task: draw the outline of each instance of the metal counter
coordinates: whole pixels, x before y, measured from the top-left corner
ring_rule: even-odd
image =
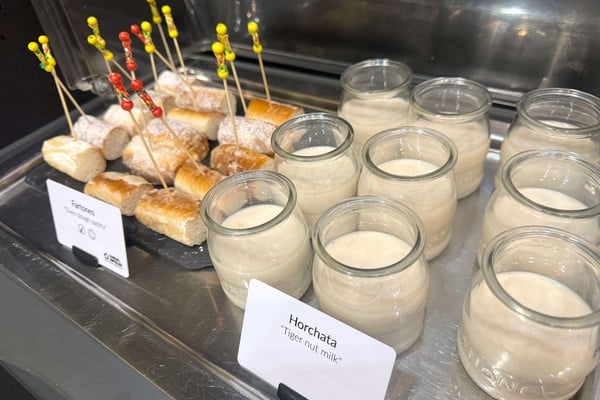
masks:
[[[114,398],[233,399],[276,399],[276,390],[240,366],[236,360],[244,312],[228,301],[212,268],[199,268],[207,255],[204,247],[185,248],[160,235],[140,237],[140,229],[128,237],[129,280],[103,269],[87,266],[78,261],[71,252],[56,241],[45,185],[46,177],[79,189],[84,186],[47,167],[39,152],[43,139],[66,131],[66,124],[61,120],[34,133],[15,146],[0,153],[0,281],[13,281],[32,297],[48,305],[48,312],[55,312],[97,344],[96,353],[107,353],[136,373],[143,382],[132,382],[148,389],[128,392],[129,398],[115,393]],[[456,348],[456,328],[461,316],[462,301],[476,267],[475,256],[483,211],[493,187],[493,177],[499,157],[498,146],[513,115],[513,110],[495,106],[492,110],[492,148],[487,157],[485,178],[479,190],[459,201],[450,245],[440,256],[430,262],[431,282],[423,335],[409,350],[397,357],[387,395],[388,399],[489,399],[470,379],[460,364]],[[334,112],[341,89],[336,76],[313,76],[302,71],[268,70],[273,98],[303,105],[308,111],[323,110]],[[86,391],[83,384],[61,379],[52,368],[26,364],[35,362],[34,358],[19,360],[19,354],[6,354],[8,350],[0,345],[0,361],[12,363],[53,384],[67,398],[95,398],[94,392]],[[237,66],[246,87],[252,88],[251,82],[260,82],[257,67],[238,62]],[[192,66],[213,76],[214,66],[209,58],[197,57]],[[104,380],[95,385],[124,385],[112,371],[107,371]],[[592,378],[588,388],[582,391],[581,399],[593,399],[596,395]],[[107,105],[98,100],[87,106],[91,113],[100,113]],[[310,288],[301,301],[315,305],[313,292]],[[1,330],[0,343],[5,343],[11,330]],[[83,350],[74,346],[70,349],[74,354]],[[19,303],[14,303],[9,308],[19,310]],[[3,311],[0,318],[7,322],[7,314]],[[39,334],[50,328],[41,326]],[[11,302],[9,298],[1,297],[3,302]],[[254,83],[255,92],[261,88]]]

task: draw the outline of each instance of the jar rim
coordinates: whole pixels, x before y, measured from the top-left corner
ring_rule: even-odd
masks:
[[[271,146],[275,154],[285,159],[304,162],[307,161],[319,161],[333,158],[344,154],[348,148],[352,145],[354,138],[354,132],[350,123],[346,120],[334,114],[321,112],[307,113],[291,118],[276,128],[271,137]],[[300,155],[288,152],[279,145],[278,139],[281,134],[288,129],[292,129],[297,126],[301,125],[308,121],[332,121],[340,124],[347,134],[343,142],[330,151],[314,155]]]
[[[558,135],[571,136],[573,135],[585,137],[592,136],[600,136],[600,99],[592,94],[575,89],[565,88],[541,88],[525,93],[517,103],[517,114],[527,121],[531,125],[542,128],[547,131],[551,132]],[[566,99],[581,100],[596,110],[598,117],[598,123],[585,127],[570,128],[560,127],[540,121],[532,116],[527,110],[527,106],[534,102],[546,97],[558,95]]]
[[[485,86],[475,81],[460,77],[437,77],[422,82],[415,86],[412,91],[410,97],[410,102],[411,106],[421,113],[440,119],[449,120],[470,119],[486,113],[491,108],[493,101],[491,94]],[[426,90],[432,87],[441,87],[443,86],[460,86],[476,92],[483,100],[479,106],[473,110],[469,112],[457,114],[439,113],[424,107],[420,103],[417,99],[417,96]]]
[[[312,233],[312,241],[315,253],[325,264],[339,272],[349,276],[366,277],[378,277],[385,276],[400,272],[411,266],[423,256],[425,245],[425,232],[423,224],[421,220],[414,211],[407,206],[399,202],[388,197],[382,196],[367,195],[363,196],[357,196],[346,199],[326,210],[319,218]],[[400,260],[389,265],[381,267],[368,269],[347,265],[334,258],[328,253],[322,240],[319,234],[321,230],[322,225],[337,216],[356,209],[362,204],[376,205],[391,212],[392,211],[399,212],[409,217],[411,221],[414,221],[415,233],[415,239],[410,251]]]
[[[593,179],[597,181],[597,185],[600,189],[600,168],[584,159],[577,154],[569,151],[544,149],[542,150],[530,150],[517,153],[508,159],[502,170],[501,177],[501,182],[508,194],[518,202],[522,203],[542,213],[564,218],[570,218],[583,219],[595,216],[600,215],[600,202],[589,207],[578,209],[560,209],[541,204],[527,197],[516,187],[511,178],[513,170],[524,162],[534,159],[541,159],[554,158],[558,160],[568,161],[589,172],[589,176]]]
[[[297,200],[297,194],[294,186],[288,178],[281,174],[274,171],[266,170],[251,170],[237,173],[227,177],[219,182],[208,191],[201,203],[201,217],[208,229],[222,235],[233,236],[244,236],[253,234],[267,230],[285,220],[294,210]],[[226,227],[212,218],[209,211],[208,206],[237,186],[258,181],[270,181],[278,185],[287,192],[287,201],[280,213],[271,219],[261,224],[244,228],[232,228]]]
[[[444,175],[451,171],[457,161],[458,151],[453,141],[441,133],[432,129],[413,126],[404,126],[397,128],[393,128],[382,131],[368,139],[363,147],[361,155],[364,166],[373,174],[382,179],[401,182],[416,181],[424,181],[434,179]],[[383,170],[376,165],[369,154],[369,150],[378,143],[384,140],[392,138],[396,136],[403,136],[405,135],[420,135],[432,137],[448,150],[449,156],[445,163],[438,167],[434,170],[424,174],[418,175],[398,175]]]
[[[413,75],[411,68],[405,64],[398,61],[385,58],[377,58],[360,61],[346,68],[342,73],[340,77],[340,82],[343,89],[344,90],[354,95],[363,96],[369,96],[396,93],[408,87],[412,81]],[[381,89],[365,90],[358,89],[351,84],[351,79],[357,72],[372,67],[379,68],[388,67],[396,71],[399,76],[403,76],[404,78],[399,84]]]
[[[575,317],[560,317],[548,315],[525,306],[511,296],[500,283],[494,270],[492,261],[499,250],[503,249],[508,245],[523,239],[541,238],[553,238],[561,240],[576,247],[591,260],[596,260],[600,260],[600,252],[590,243],[579,237],[555,228],[542,226],[520,226],[503,232],[496,236],[485,248],[481,258],[481,267],[484,280],[486,284],[496,298],[513,311],[530,320],[549,326],[560,328],[572,329],[589,328],[600,324],[600,307],[587,314]],[[592,266],[600,278],[600,267],[596,261],[596,267]]]

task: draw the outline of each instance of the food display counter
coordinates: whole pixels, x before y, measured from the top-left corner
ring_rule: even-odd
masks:
[[[43,140],[68,131],[63,117],[0,151],[0,317],[4,326],[0,331],[0,360],[41,398],[106,399],[276,399],[276,389],[239,365],[237,355],[244,312],[227,300],[208,256],[206,245],[187,247],[145,228],[132,217],[123,217],[130,275],[127,279],[100,267],[88,265],[56,240],[46,185],[47,178],[81,191],[84,185],[49,167],[43,160],[40,151]],[[496,2],[487,10],[469,3],[441,5],[432,18],[434,5],[405,2],[307,2],[285,9],[282,2],[215,2],[203,9],[192,1],[175,2],[172,9],[186,13],[183,25],[193,38],[201,37],[222,19],[234,27],[248,16],[260,18],[266,29],[262,37],[266,47],[270,41],[273,51],[265,53],[270,89],[274,99],[300,105],[307,111],[335,112],[341,93],[338,74],[353,61],[373,56],[400,57],[406,49],[405,62],[415,68],[417,82],[425,77],[445,74],[464,75],[487,84],[495,99],[490,115],[492,141],[485,165],[485,179],[477,191],[458,202],[451,242],[441,255],[430,261],[430,287],[423,334],[411,348],[396,358],[387,394],[388,399],[489,399],[468,376],[458,359],[455,334],[461,317],[463,299],[477,268],[475,257],[484,208],[493,190],[500,145],[515,114],[514,102],[520,93],[550,80],[554,85],[581,84],[588,79],[588,57],[598,56],[582,50],[580,73],[568,78],[554,71],[564,67],[561,43],[556,44],[553,70],[542,73],[519,58],[528,68],[515,72],[515,65],[506,65],[506,80],[482,61],[474,66],[469,54],[445,68],[433,59],[425,60],[423,56],[448,55],[451,48],[434,49],[451,41],[434,39],[445,32],[459,32],[456,26],[461,20],[490,39],[493,20],[497,29],[518,25],[504,16],[510,11]],[[211,37],[203,41],[184,39],[186,64],[190,73],[218,88],[214,59],[210,51]],[[382,41],[366,40],[367,32],[384,37],[387,44],[393,42],[393,31],[364,23],[380,17],[389,8],[393,15],[419,25],[418,33],[429,33],[417,48],[415,36],[387,47]],[[260,72],[249,50],[243,47],[235,66],[248,96],[261,95]],[[85,83],[74,78],[70,86],[87,85],[100,93],[98,98],[84,105],[86,113],[99,116],[114,100],[104,96],[101,83],[96,83],[92,64]],[[96,3],[75,12],[83,20],[88,14],[97,13],[101,22],[112,16],[109,26],[133,23],[124,19],[129,15],[103,15]],[[588,379],[576,398],[586,400],[598,399],[600,377],[596,371]],[[522,9],[545,23],[534,27],[522,23],[528,34],[540,34],[532,28],[545,29],[559,38],[564,38],[551,23],[530,10]],[[335,33],[309,22],[319,9],[323,11],[322,19],[335,22]],[[319,52],[313,40],[328,39],[339,45],[329,54]],[[361,26],[361,35],[334,17],[342,13],[356,27]],[[145,1],[136,9],[125,12],[148,19]],[[311,288],[300,300],[316,307],[314,294]],[[109,162],[108,170],[125,170],[123,164],[118,160]],[[464,41],[484,46],[496,44],[469,37]],[[235,41],[247,40],[239,29],[233,28]],[[296,48],[286,39],[299,37]],[[382,22],[395,27],[391,16]],[[356,40],[356,49],[348,43],[344,40]],[[541,37],[530,44],[540,46]],[[498,54],[487,61],[497,63]],[[70,1],[61,1],[61,5],[68,8]],[[496,34],[498,41],[509,36]],[[283,30],[284,21],[292,22]],[[357,49],[369,49],[356,55]]]

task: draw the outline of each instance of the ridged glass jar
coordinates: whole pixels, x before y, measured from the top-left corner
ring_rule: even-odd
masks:
[[[454,169],[458,200],[465,197],[477,190],[483,179],[485,163],[490,141],[489,120],[489,110],[492,104],[492,97],[484,86],[476,82],[462,78],[441,77],[428,80],[417,85],[411,92],[408,124],[435,130],[445,135],[453,141],[458,151],[457,161]]]
[[[408,205],[422,220],[426,236],[424,253],[428,260],[437,256],[448,246],[451,237],[452,226],[457,205],[457,198],[453,168],[456,164],[457,150],[451,140],[438,132],[418,127],[402,127],[384,131],[377,134],[366,143],[362,153],[363,165],[358,184],[358,195],[374,195],[387,196]]]
[[[412,70],[407,66],[399,62],[387,59],[369,59],[350,66],[342,74],[340,80],[343,92],[339,101],[338,115],[348,121],[354,129],[354,145],[355,153],[359,159],[362,147],[367,140],[378,132],[405,124],[407,120],[409,107],[410,86],[412,79]]]
[[[486,247],[481,258],[481,269],[477,271],[465,298],[457,342],[459,357],[468,374],[481,388],[495,398],[508,400],[569,399],[578,391],[587,376],[597,365],[599,356],[600,294],[600,254],[596,246],[567,232],[548,227],[524,226],[506,231],[494,238]]]
[[[274,152],[275,170],[289,178],[296,188],[299,205],[311,230],[322,212],[344,199],[355,196],[360,166],[351,146],[353,142],[353,130],[349,123],[336,115],[324,113],[307,113],[287,121],[277,128],[270,139]]]
[[[527,150],[554,149],[569,151],[577,153],[583,158],[593,162],[600,163],[600,99],[590,94],[575,89],[553,88],[545,88],[531,91],[525,94],[517,104],[517,113],[502,144],[499,168],[512,156],[519,152]]]
[[[296,192],[291,180],[274,171],[255,170],[235,174],[217,183],[204,197],[201,208],[201,216],[208,229],[207,241],[210,257],[223,289],[228,298],[238,307],[245,308],[250,279],[256,278],[296,298],[301,297],[310,285],[311,277],[312,252],[308,228],[302,213],[296,203]]]
[[[315,256],[313,264],[313,285],[319,309],[332,316],[391,346],[399,353],[410,347],[421,335],[423,328],[426,302],[429,288],[428,264],[423,254],[424,244],[423,228],[419,218],[406,206],[386,197],[358,196],[341,202],[329,209],[320,217],[312,234]]]
[[[600,166],[586,161],[575,153],[557,150],[531,150],[518,153],[509,159],[502,168],[499,183],[488,201],[483,215],[482,232],[477,253],[481,255],[486,244],[496,235],[510,228],[525,225],[535,225],[550,226],[568,231],[583,238],[596,245],[600,245]]]

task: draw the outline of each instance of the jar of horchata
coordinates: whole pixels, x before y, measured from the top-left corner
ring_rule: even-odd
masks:
[[[372,196],[360,196],[345,200],[324,212],[317,222],[312,237],[315,254],[313,265],[313,285],[319,309],[392,347],[399,353],[410,347],[422,334],[429,283],[428,264],[423,254],[424,244],[424,233],[421,221],[410,208],[389,198]]]
[[[536,149],[557,149],[571,151],[592,162],[600,163],[600,99],[595,96],[578,90],[557,88],[545,88],[534,90],[525,94],[517,104],[517,113],[501,146],[501,155],[499,167],[503,165],[509,158],[520,151]]]
[[[399,62],[387,59],[369,59],[353,65],[346,69],[341,76],[341,84],[343,91],[338,108],[338,115],[348,121],[354,129],[354,144],[355,154],[360,158],[360,152],[365,142],[376,133],[394,127],[404,125],[407,119],[409,106],[410,84],[412,80],[412,72],[409,67]]]
[[[422,82],[413,89],[410,99],[411,103],[408,124],[433,129],[450,138],[454,143],[458,151],[458,156],[454,169],[458,199],[463,198],[475,191],[483,180],[485,161],[488,151],[490,139],[489,124],[489,110],[492,104],[492,98],[487,89],[479,83],[462,78],[447,78],[441,77]]]
[[[277,172],[262,170],[255,170],[232,175],[216,184],[207,194],[202,202],[201,211],[202,218],[208,229],[207,241],[210,257],[223,289],[228,298],[238,307],[245,308],[246,299],[250,280],[255,278],[296,298],[302,297],[311,282],[311,267],[313,255],[310,243],[310,235],[303,215],[296,203],[296,191],[290,180]]]
[[[489,199],[484,212],[481,236],[478,251],[480,256],[484,247],[494,236],[513,227],[525,225],[537,225],[550,226],[570,232],[600,246],[600,166],[585,160],[575,153],[558,150],[531,150],[515,154],[505,163],[501,170],[499,183]]]
[[[457,205],[457,198],[453,170],[457,157],[457,150],[451,140],[436,131],[417,127],[401,127],[380,132],[367,141],[362,152],[363,167],[359,179],[357,195],[379,195],[387,196],[408,205],[422,220],[426,235],[424,254],[428,260],[437,257],[447,246],[451,237],[453,221]]]
[[[599,341],[600,311],[600,254],[598,247],[570,233],[550,227],[523,226],[508,230],[495,237],[486,247],[481,258],[481,269],[476,272],[464,301],[462,319],[459,325],[457,336],[458,353],[463,366],[475,383],[494,398],[509,400],[536,400],[540,399],[563,400],[572,398],[583,384],[587,375],[596,367],[600,352]]]
[[[349,123],[336,115],[324,113],[308,113],[287,121],[276,129],[271,138],[272,147],[274,151],[275,169],[290,179],[296,188],[299,206],[303,213],[311,231],[317,219],[323,211],[342,200],[356,195],[356,189],[359,171],[359,163],[352,149],[353,131]]]

